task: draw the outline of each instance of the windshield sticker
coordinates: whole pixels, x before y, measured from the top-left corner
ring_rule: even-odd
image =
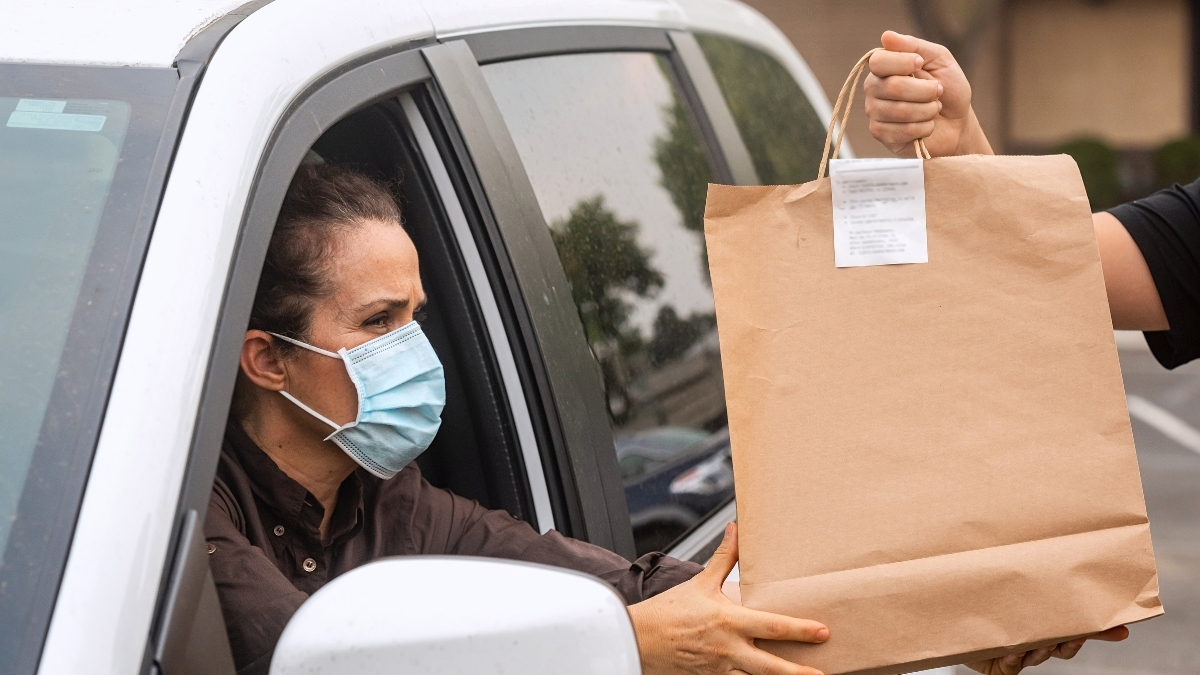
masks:
[[[15,111],[30,112],[57,113],[63,113],[67,101],[28,99],[20,99],[15,107]]]
[[[77,114],[69,114],[50,112],[36,112],[28,110],[21,110],[19,108],[10,114],[6,126],[12,128],[46,129],[97,132],[102,129],[107,118],[103,115]],[[57,103],[53,101],[29,101],[35,103]],[[22,100],[23,104],[28,100]]]

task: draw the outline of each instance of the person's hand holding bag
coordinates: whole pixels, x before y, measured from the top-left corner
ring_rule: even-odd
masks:
[[[904,156],[914,156],[913,140],[921,139],[932,156],[994,153],[971,106],[971,87],[962,69],[948,49],[940,45],[887,30],[881,38],[883,48],[872,54],[869,64],[870,73],[864,82],[865,106],[872,135],[894,153]]]
[[[1019,652],[991,660],[968,664],[970,668],[985,675],[1018,675],[1024,668],[1038,665],[1052,658],[1071,659],[1078,653],[1087,640],[1122,641],[1128,637],[1130,631],[1124,626],[1118,626],[1097,634],[1025,652]]]
[[[829,630],[820,623],[741,607],[722,593],[722,585],[738,560],[737,524],[729,522],[723,540],[706,568],[692,579],[652,598],[630,606],[629,611],[637,636],[643,671],[646,675],[691,674],[698,675],[736,673],[752,675],[822,675],[816,669],[792,663],[756,648],[755,638],[820,643],[828,640]]]

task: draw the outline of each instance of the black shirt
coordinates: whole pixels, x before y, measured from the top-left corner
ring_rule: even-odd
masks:
[[[288,620],[307,597],[335,577],[365,563],[387,556],[426,554],[483,556],[541,563],[589,573],[611,584],[628,604],[641,601],[691,578],[703,568],[653,552],[631,563],[614,552],[549,531],[544,535],[504,511],[492,510],[427,483],[413,463],[390,480],[381,480],[360,468],[341,485],[325,545],[318,534],[324,510],[312,494],[288,476],[235,424],[226,433],[205,525],[210,560],[238,673],[266,673],[273,649]]]
[[[1109,211],[1124,225],[1142,252],[1162,301],[1170,330],[1145,332],[1146,340],[1153,354],[1164,367],[1173,368],[1200,357],[1200,180],[1185,186],[1177,185],[1140,200],[1113,208]]]

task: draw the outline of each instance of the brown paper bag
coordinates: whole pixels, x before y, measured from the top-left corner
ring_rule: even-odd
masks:
[[[1072,158],[963,156],[924,162],[929,263],[839,269],[834,266],[830,180],[824,178],[799,186],[709,187],[705,226],[721,345],[738,502],[742,600],[747,607],[825,622],[832,634],[826,644],[764,643],[767,650],[826,672],[891,674],[977,660],[1061,641],[1162,614],[1150,534],[1087,196]]]

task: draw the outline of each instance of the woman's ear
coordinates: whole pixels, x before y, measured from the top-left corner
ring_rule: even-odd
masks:
[[[247,379],[260,388],[273,391],[280,391],[286,388],[286,371],[273,344],[271,335],[264,331],[252,329],[246,332],[240,358],[240,367]]]

